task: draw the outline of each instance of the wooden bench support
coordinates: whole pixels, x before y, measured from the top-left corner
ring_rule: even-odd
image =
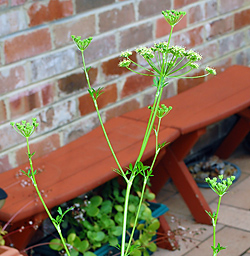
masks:
[[[7,235],[6,242],[8,244],[14,244],[16,249],[17,248],[20,250],[24,249],[30,242],[34,237],[37,230],[47,216],[46,212],[37,215],[29,218],[16,223],[10,227],[9,233],[13,232],[14,231],[18,231],[8,236]]]
[[[243,140],[250,131],[250,109],[247,109],[239,113],[240,117],[241,116],[231,131],[224,140],[217,150],[216,149],[215,155],[223,159],[227,159],[235,150]]]
[[[175,250],[179,248],[179,246],[174,234],[171,231],[171,229],[168,224],[164,216],[160,216],[159,219],[161,225],[157,233],[157,246],[161,248],[171,250]]]
[[[152,185],[152,192],[158,192],[167,180],[168,177],[170,176],[187,205],[192,214],[197,222],[211,225],[211,220],[204,210],[211,211],[206,201],[200,191],[197,185],[192,176],[188,170],[183,160],[186,155],[197,141],[201,135],[205,133],[205,129],[201,129],[192,133],[184,135],[180,137],[171,145],[165,149],[165,157],[162,158],[161,163],[163,168],[159,170],[165,169],[165,172],[169,174],[162,175],[157,172],[157,176],[154,176],[151,181]]]
[[[163,163],[165,167],[182,197],[186,203],[193,216],[198,223],[201,223],[211,225],[211,221],[210,217],[206,214],[205,210],[207,211],[211,211],[208,204],[204,198],[192,176],[188,170],[184,162],[177,159],[174,152],[170,148],[166,148],[166,156]]]

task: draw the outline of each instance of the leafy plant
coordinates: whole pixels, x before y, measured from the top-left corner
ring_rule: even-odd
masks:
[[[71,245],[70,251],[71,255],[77,255],[81,253],[85,256],[89,256],[96,250],[107,243],[111,246],[115,247],[120,244],[119,239],[122,235],[123,221],[123,206],[125,199],[126,191],[125,189],[121,190],[117,181],[115,180],[109,182],[101,189],[103,196],[97,195],[87,196],[83,199],[81,198],[77,198],[69,202],[64,208],[66,209],[72,206],[74,207],[70,215],[65,216],[65,217],[62,227],[68,230],[66,242]],[[153,200],[155,195],[148,190],[145,192],[142,205],[139,215],[139,224],[136,225],[137,238],[133,242],[134,249],[133,252],[134,255],[141,255],[141,253],[147,254],[147,250],[154,251],[158,248],[152,241],[160,224],[158,219],[152,217],[152,212],[146,200]],[[127,232],[127,240],[130,238],[130,231],[135,225],[136,210],[140,200],[139,192],[131,195],[129,199],[128,210],[127,224],[126,228]],[[61,251],[63,247],[60,242],[60,239],[53,239],[50,243],[50,248],[57,251]],[[136,191],[139,185],[135,182],[134,190]]]

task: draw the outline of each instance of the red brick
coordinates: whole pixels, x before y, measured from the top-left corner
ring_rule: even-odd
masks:
[[[179,79],[178,82],[178,94],[193,87],[198,85],[205,81],[205,78],[196,78],[192,79]],[[204,73],[204,71],[199,71],[199,72],[192,74],[192,76],[196,76],[203,75]]]
[[[72,74],[59,80],[58,83],[58,87],[60,91],[66,94],[70,94],[71,93],[76,92],[85,88],[88,88],[88,86],[85,74],[82,72],[83,73],[73,74]],[[91,68],[88,73],[91,86],[93,86],[95,83],[97,79],[97,76],[98,72],[97,68]]]
[[[198,53],[202,56],[201,64],[202,63],[206,63],[210,61],[212,61],[218,57],[218,51],[217,42],[213,42],[215,43],[205,44],[207,45],[202,45],[202,47],[199,47]]]
[[[185,6],[199,1],[200,0],[174,0],[174,9],[177,9]]]
[[[0,94],[3,94],[14,90],[18,88],[20,88],[26,85],[25,68],[24,66],[17,66],[15,67],[3,69],[4,70],[0,71]]]
[[[245,26],[250,25],[250,9],[246,9],[248,10],[244,10],[235,14],[234,19],[234,23],[235,29],[239,29]]]
[[[171,29],[171,27],[166,21],[164,17],[163,17],[159,19],[158,19],[156,23],[156,36],[157,38],[165,36],[169,34]],[[185,15],[182,19],[174,28],[173,32],[175,32],[183,29],[187,27],[187,15]]]
[[[200,4],[198,4],[198,5],[190,7],[188,10],[187,15],[189,19],[189,24],[191,24],[203,21],[205,18],[205,13],[204,6],[203,6]]]
[[[62,1],[56,0],[50,0],[50,1],[47,6],[40,3],[41,2],[36,2],[31,5],[28,11],[30,22],[29,26],[33,26],[45,23],[46,22],[55,20],[63,18],[69,16],[73,14],[73,5],[71,0],[66,0]]]
[[[155,15],[159,15],[164,11],[167,9],[171,9],[171,1],[154,1],[154,3],[152,3],[152,0],[142,0],[144,1],[140,1],[139,6],[138,13],[139,11],[139,19],[141,19],[149,17]]]
[[[23,30],[27,28],[28,26],[26,20],[26,13],[20,8],[13,8],[9,10],[11,11],[7,11],[0,13],[0,24],[2,24],[0,27],[0,36],[9,35],[15,32],[18,32]]]
[[[218,74],[224,71],[228,68],[233,65],[233,61],[231,56],[224,58],[219,60],[213,64],[215,69],[216,69],[217,74]],[[208,76],[207,79],[210,79],[214,76]]]
[[[209,40],[214,38],[220,35],[223,35],[228,32],[233,31],[233,17],[231,16],[227,16],[229,17],[219,19],[214,21],[210,23],[205,26],[207,34],[207,39]]]
[[[188,48],[192,48],[203,43],[204,39],[204,30],[203,26],[200,26],[195,28],[180,34],[174,37],[175,44],[183,46]]]
[[[138,74],[127,77],[121,93],[121,98],[127,97],[128,96],[139,92],[143,90],[152,85],[153,85],[153,78],[149,76],[137,75]]]
[[[234,51],[236,49],[238,50],[244,46],[245,46],[245,42],[244,38],[245,36],[244,32],[240,31],[240,32],[228,36],[218,40],[218,42],[219,48],[218,46],[219,52],[218,51],[220,57],[221,56]]]
[[[116,84],[112,84],[108,86],[102,91],[104,92],[97,100],[98,105],[100,109],[108,105],[108,104],[116,102],[117,98],[117,89]],[[89,94],[85,94],[79,98],[79,109],[81,116],[88,114],[95,111],[95,108],[91,97]]]
[[[111,59],[102,63],[102,69],[103,73],[107,76],[116,76],[121,75],[125,73],[130,72],[128,69],[119,67],[118,65],[121,60],[122,62],[123,58],[121,57],[117,57],[112,59]],[[137,62],[136,54],[134,51],[133,54],[129,58],[135,62]],[[131,64],[131,68],[136,68],[136,66],[135,64]]]
[[[45,106],[49,104],[53,103],[56,97],[56,89],[54,84],[52,82],[51,84],[47,84],[41,87],[41,93],[42,101],[42,105]]]
[[[152,40],[153,36],[153,28],[152,24],[148,23],[143,24],[139,25],[138,26],[127,29],[120,32],[120,45],[119,47],[120,51],[130,49],[128,48],[134,47]]]
[[[116,39],[114,34],[106,36],[96,39],[94,38],[93,40],[86,50],[84,51],[85,55],[85,59],[86,63],[90,63],[105,57],[110,55],[116,53]],[[77,51],[79,58],[79,63],[82,67],[82,62],[81,53],[80,51]]]
[[[60,47],[69,43],[72,43],[72,40],[71,35],[81,36],[82,38],[86,38],[90,36],[92,36],[96,34],[95,29],[95,15],[90,15],[90,16],[79,18],[66,22],[54,25],[53,28],[54,42],[56,47]]]
[[[212,18],[217,16],[218,15],[217,6],[217,0],[209,0],[211,1],[207,1],[205,4],[205,15],[206,19]]]
[[[18,95],[12,96],[9,100],[9,105],[11,116],[11,118],[17,117],[26,113],[27,113],[36,108],[38,108],[41,106],[38,92],[36,91],[26,91],[28,92],[19,93]]]
[[[99,119],[98,119],[97,115],[91,115],[93,116],[88,116],[84,118],[81,118],[79,121],[72,124],[66,129],[62,130],[63,136],[62,134],[63,140],[62,145],[65,145],[77,139],[91,131],[100,125]]]
[[[229,0],[231,1],[224,0],[220,0],[220,12],[223,13],[230,12],[239,8],[243,6],[246,1],[244,0]]]
[[[0,7],[7,7],[8,5],[8,0],[0,0]]]
[[[33,155],[32,160],[36,160],[35,159],[43,156],[59,148],[60,148],[60,138],[59,134],[53,134],[45,138],[39,139],[39,141],[34,141],[36,142],[31,141],[30,146],[30,150],[32,153],[35,152],[34,157]],[[27,151],[26,146],[24,146],[16,151],[16,161],[17,165],[20,165],[28,162],[27,154],[26,153]],[[35,169],[42,168],[42,166],[36,166],[34,162],[34,167]]]
[[[78,13],[87,12],[85,11],[90,10],[98,8],[111,4],[115,2],[115,0],[83,0],[76,0],[75,4],[76,6],[76,12]]]
[[[49,30],[50,29],[44,28],[25,34],[16,36],[6,40],[4,44],[4,51],[6,63],[9,63],[24,59],[30,57],[35,56],[41,53],[51,50],[52,46],[51,45],[51,40]]]
[[[39,132],[46,132],[49,130],[54,130],[56,126],[57,127],[61,127],[61,126],[72,122],[76,119],[75,118],[79,116],[78,110],[77,101],[76,99],[71,99],[69,100],[59,101],[58,104],[54,104],[49,107],[49,108],[44,109],[38,114],[37,119],[40,124],[39,127]]]
[[[10,122],[6,122],[6,123],[0,126],[0,151],[2,152],[7,149],[18,145],[20,143],[24,143],[25,139],[16,132],[15,132],[13,128],[9,123]]]
[[[4,123],[2,122],[6,121],[7,118],[6,109],[5,103],[2,99],[0,102],[0,123]]]
[[[117,117],[130,111],[132,111],[136,109],[140,108],[140,104],[138,100],[134,99],[130,99],[130,100],[118,105],[119,106],[115,106],[110,109],[106,111],[106,121],[107,121],[115,117]]]
[[[135,21],[135,15],[134,8],[133,4],[130,4],[126,5],[121,7],[123,8],[119,9],[117,8],[103,12],[99,14],[99,29],[101,33],[118,28],[125,25],[132,23]]]
[[[11,6],[17,6],[22,5],[28,1],[26,0],[11,0]]]
[[[4,155],[0,157],[0,173],[2,173],[11,169],[12,169],[12,167],[9,161],[9,159],[8,155]]]

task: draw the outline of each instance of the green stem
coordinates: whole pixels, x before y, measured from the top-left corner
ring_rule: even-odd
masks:
[[[128,255],[128,252],[132,242],[135,230],[138,220],[141,208],[141,206],[142,204],[145,191],[148,178],[149,177],[144,177],[143,188],[142,186],[141,197],[139,203],[137,212],[136,217],[134,223],[134,227],[133,225],[132,231],[130,235],[130,238],[128,243],[127,248],[125,252],[125,255]]]
[[[149,69],[140,65],[132,60],[132,59],[129,58],[130,61],[132,61],[130,62],[134,64],[140,68],[141,68],[147,71],[152,73],[153,72]],[[131,68],[130,70],[133,72],[134,72]],[[142,74],[143,74],[143,73],[142,72]]]
[[[159,81],[158,89],[157,87],[158,93],[157,91],[153,107],[152,108],[148,124],[145,134],[144,138],[139,155],[136,162],[139,162],[141,159],[146,148],[151,132],[152,131],[156,116],[159,105],[161,99],[163,88],[161,85],[161,78]]]
[[[129,71],[133,72],[133,73],[145,76],[149,76],[154,77],[158,74],[156,73],[155,73],[150,70],[148,71],[152,73],[153,74],[141,73],[132,69],[128,67],[126,67]],[[144,69],[146,70],[145,67]]]
[[[124,206],[123,223],[122,235],[121,250],[121,256],[125,256],[126,255],[125,252],[126,234],[127,219],[128,207],[130,193],[134,178],[132,175],[127,183],[126,193],[125,198]],[[128,249],[127,247],[126,252]]]
[[[92,97],[97,114],[100,122],[100,124],[102,128],[104,135],[109,147],[112,154],[116,163],[121,174],[128,183],[128,180],[117,158],[110,141],[108,137],[107,133],[102,120],[99,109],[96,99],[93,97]],[[92,89],[91,87],[89,78],[88,73],[86,67],[84,55],[82,50],[82,58],[83,66],[87,82],[88,86],[90,90]]]
[[[175,25],[171,25],[171,30],[169,36],[167,46],[167,50],[169,47],[171,38],[174,26]]]
[[[216,215],[214,219],[213,220],[213,248],[214,248],[218,247],[216,245],[216,226],[218,218],[219,210],[221,202],[222,196],[223,195],[219,195],[219,198],[217,208]],[[214,249],[213,256],[216,256],[217,254],[215,250]]]
[[[35,176],[32,159],[31,158],[30,150],[29,146],[29,142],[28,137],[26,137],[27,149],[29,160],[31,175],[33,175],[29,178],[32,180],[33,184],[34,187],[43,206],[51,221],[55,227],[59,235],[64,248],[68,256],[70,256],[70,253],[68,249],[63,236],[61,232],[60,225],[55,223],[54,221],[55,221],[50,212],[47,206],[42,197],[36,181]]]

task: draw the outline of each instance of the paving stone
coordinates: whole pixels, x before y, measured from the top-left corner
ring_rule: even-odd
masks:
[[[162,202],[165,204],[169,207],[171,215],[172,214],[178,214],[186,217],[187,216],[191,216],[191,213],[188,208],[184,201],[179,193],[178,193],[164,201]]]
[[[218,232],[216,238],[219,243],[223,246],[227,246],[227,249],[225,250],[220,251],[219,255],[222,256],[230,255],[231,256],[238,256],[245,252],[249,247],[250,232],[245,231],[234,228],[229,227],[225,227]],[[192,249],[189,253],[185,254],[185,256],[200,256],[202,253],[202,256],[210,256],[212,255],[212,251],[211,246],[213,242],[212,235],[211,237],[200,244],[199,243],[198,248],[196,248]]]
[[[152,255],[157,256],[181,256],[188,252],[190,250],[194,248],[198,245],[199,242],[197,241],[193,241],[191,242],[187,241],[179,240],[180,250],[170,251],[165,250],[160,248],[158,248],[157,252],[156,252]]]
[[[219,213],[218,222],[219,223],[229,226],[241,229],[250,232],[250,212],[249,210],[241,209],[234,207],[226,205],[221,204]],[[212,210],[212,211],[216,211],[217,207],[217,205],[216,203],[212,203],[210,206]]]
[[[250,181],[250,177],[248,176],[241,182],[237,181],[235,181],[240,183],[237,184],[237,186],[235,182],[235,185],[232,189],[231,188],[228,192],[222,199],[224,204],[228,205],[245,209],[250,209],[250,199],[249,195]]]

